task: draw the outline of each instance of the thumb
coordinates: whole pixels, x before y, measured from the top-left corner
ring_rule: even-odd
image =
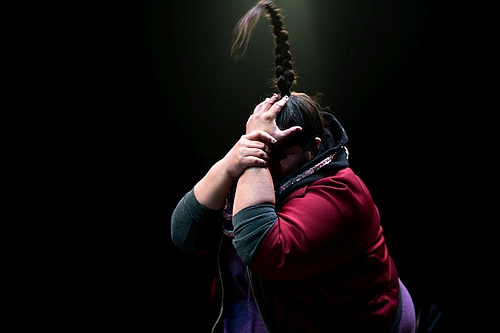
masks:
[[[280,131],[279,135],[280,136],[276,135],[275,136],[278,141],[285,141],[287,140],[295,134],[301,132],[302,130],[303,129],[299,126],[293,126],[289,128],[281,131]]]

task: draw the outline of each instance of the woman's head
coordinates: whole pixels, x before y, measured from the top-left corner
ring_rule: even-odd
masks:
[[[283,130],[295,126],[299,126],[303,129],[296,133],[287,140],[278,146],[273,148],[271,156],[271,171],[276,178],[283,178],[313,159],[318,153],[324,131],[324,121],[320,110],[319,103],[308,95],[304,93],[292,92],[288,101],[276,119],[276,123],[279,128]]]
[[[317,138],[322,139],[324,131],[324,121],[319,103],[316,99],[304,93],[294,92],[290,96],[288,101],[282,109],[276,120],[276,123],[279,128],[283,130],[295,126],[300,126],[303,130],[298,132],[286,142],[287,147],[292,144],[297,145],[311,152],[313,158],[318,152]]]

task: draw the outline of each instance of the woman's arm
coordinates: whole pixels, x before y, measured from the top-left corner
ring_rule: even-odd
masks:
[[[275,199],[274,186],[270,171],[267,167],[250,167],[245,169],[241,175],[237,184],[233,209],[233,216],[241,210],[249,206],[268,203],[274,205]],[[276,118],[279,113],[288,100],[288,95],[278,100],[278,94],[273,94],[272,98],[267,98],[255,108],[253,114],[249,117],[246,127],[247,132],[258,131],[264,131],[270,134],[279,141],[284,139],[301,128],[297,126],[281,131],[276,124]]]
[[[194,187],[194,194],[199,203],[210,209],[217,210],[224,207],[227,194],[233,182],[246,168],[253,167],[260,169],[267,166],[270,151],[268,146],[276,141],[271,135],[263,131],[256,130],[249,132],[241,137],[238,141],[224,157],[213,165],[207,173]]]
[[[254,131],[240,137],[238,141],[224,157],[213,165],[202,179],[195,185],[193,189],[184,195],[175,208],[171,217],[171,238],[176,246],[190,252],[200,252],[212,247],[214,240],[220,232],[220,226],[215,223],[221,215],[220,211],[224,206],[227,195],[234,181],[247,167],[266,166],[269,156],[269,149],[266,143],[275,141],[273,137],[264,131]]]

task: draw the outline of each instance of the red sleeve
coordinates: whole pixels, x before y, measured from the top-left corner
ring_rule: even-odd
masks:
[[[339,172],[334,176],[321,179],[290,194],[277,212],[278,220],[269,231],[261,245],[252,268],[255,273],[271,279],[296,279],[339,267],[357,253],[370,246],[372,239],[379,237],[380,225],[378,211],[367,189],[358,177],[349,168]]]

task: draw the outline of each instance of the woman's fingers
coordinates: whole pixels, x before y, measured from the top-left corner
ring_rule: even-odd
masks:
[[[253,114],[255,115],[259,115],[268,111],[278,99],[278,96],[275,92],[271,97],[265,98],[265,100],[258,104],[255,108]]]
[[[288,100],[288,95],[280,99],[277,94],[273,94],[270,98],[266,98],[265,100],[255,107],[253,114],[248,118],[246,126],[247,133],[257,130],[262,130],[274,135],[275,132],[280,131],[276,125],[276,118],[279,113]]]
[[[256,130],[246,134],[246,138],[255,142],[255,144],[259,144],[259,142],[265,144],[271,145],[277,142],[277,139],[267,132],[262,130]]]
[[[281,143],[286,141],[299,132],[303,130],[302,129],[300,126],[293,126],[289,128],[275,133],[275,139],[279,142]]]
[[[288,99],[288,96],[285,95],[285,96],[275,102],[272,103],[274,103],[269,110],[274,118],[275,119],[283,107],[287,103]]]

